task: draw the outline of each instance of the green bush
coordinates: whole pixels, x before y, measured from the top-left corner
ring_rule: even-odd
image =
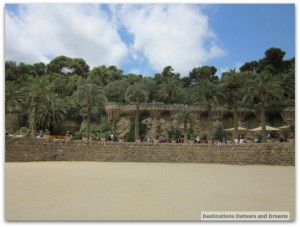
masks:
[[[135,142],[135,123],[134,120],[131,124],[130,129],[130,131],[126,134],[124,139],[126,140],[124,141],[131,142]],[[147,133],[147,131],[148,129],[146,124],[142,123],[140,123],[140,139],[143,140],[144,140]]]
[[[91,136],[92,140],[96,140],[96,141],[100,140],[100,136],[101,130],[99,125],[93,125],[91,129]]]
[[[178,139],[181,135],[182,134],[180,130],[178,129],[176,129],[172,127],[168,132],[168,136],[169,138],[174,140]]]
[[[227,139],[228,137],[227,133],[223,130],[221,129],[223,128],[217,128],[213,138],[214,140],[218,140],[223,141],[223,138]]]
[[[82,138],[82,134],[79,130],[79,132],[75,132],[74,135],[73,140],[81,140]]]
[[[104,137],[106,138],[109,134],[109,132],[114,132],[114,123],[110,122],[109,123],[107,119],[103,119],[103,121],[99,124],[95,124],[91,123],[91,130],[90,135],[92,140],[99,140]],[[87,134],[87,123],[88,122],[84,121],[81,123],[80,130],[77,132],[75,132],[74,139],[78,139],[78,140],[82,138],[82,136]]]
[[[195,140],[196,136],[197,136],[196,133],[195,133],[193,128],[190,128],[188,132],[188,139],[191,140]]]

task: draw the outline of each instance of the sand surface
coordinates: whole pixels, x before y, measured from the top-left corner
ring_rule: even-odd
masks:
[[[201,211],[289,211],[292,219],[294,219],[295,205],[295,167],[275,166],[241,166],[216,164],[166,163],[125,163],[81,162],[34,162],[30,163],[5,163],[5,220],[200,220]]]

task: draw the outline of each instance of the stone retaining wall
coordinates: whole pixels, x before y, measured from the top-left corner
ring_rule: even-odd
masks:
[[[245,165],[276,165],[295,166],[295,145],[291,143],[273,143],[251,144],[227,144],[220,146],[203,144],[163,144],[131,143],[106,142],[94,141],[87,142],[79,141],[70,141],[47,139],[25,138],[16,138],[6,137],[5,150],[5,158],[6,162],[52,161],[92,161],[115,162],[165,162],[188,163],[215,163]]]

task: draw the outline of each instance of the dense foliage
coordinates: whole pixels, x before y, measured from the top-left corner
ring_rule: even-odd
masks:
[[[10,113],[22,113],[26,115],[27,125],[34,132],[38,128],[47,128],[54,129],[66,119],[71,119],[80,121],[87,120],[88,135],[92,131],[94,137],[97,130],[91,128],[90,121],[100,121],[103,114],[103,109],[107,102],[124,103],[137,103],[137,113],[139,103],[154,103],[198,105],[207,108],[210,126],[212,124],[211,117],[214,107],[221,105],[236,112],[238,107],[245,107],[262,112],[262,124],[276,115],[286,107],[293,107],[295,103],[295,58],[284,60],[285,52],[278,48],[272,47],[266,51],[264,57],[255,61],[246,62],[239,70],[230,70],[217,77],[217,69],[213,66],[203,66],[192,69],[188,75],[181,75],[173,70],[172,66],[166,66],[161,72],[149,77],[133,74],[125,75],[122,70],[114,66],[98,66],[90,69],[84,59],[59,56],[55,58],[47,64],[41,62],[33,64],[18,63],[11,61],[5,61],[5,112]],[[135,126],[139,126],[140,116],[136,115]],[[135,136],[139,137],[138,127],[135,131]],[[237,127],[237,119],[234,119],[234,127]],[[208,132],[211,137],[214,132]]]

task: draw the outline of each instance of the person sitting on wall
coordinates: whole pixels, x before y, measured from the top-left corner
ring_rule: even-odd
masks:
[[[108,137],[108,139],[107,137],[108,141],[114,141],[114,136],[112,132],[111,132]]]
[[[261,143],[261,138],[258,136],[256,136],[254,140],[255,143]]]
[[[148,145],[150,143],[152,143],[150,136],[149,138],[148,136],[147,141]]]
[[[197,137],[195,139],[195,143],[199,144],[200,142],[200,138],[198,134]]]
[[[37,138],[43,138],[44,136],[43,131],[41,129],[39,133],[37,136]]]
[[[184,135],[181,135],[179,139],[180,141],[180,143],[184,143]]]
[[[180,139],[182,144],[183,142],[184,144],[184,135],[181,135]]]
[[[223,143],[227,143],[227,141],[225,137],[223,137],[222,142]]]

